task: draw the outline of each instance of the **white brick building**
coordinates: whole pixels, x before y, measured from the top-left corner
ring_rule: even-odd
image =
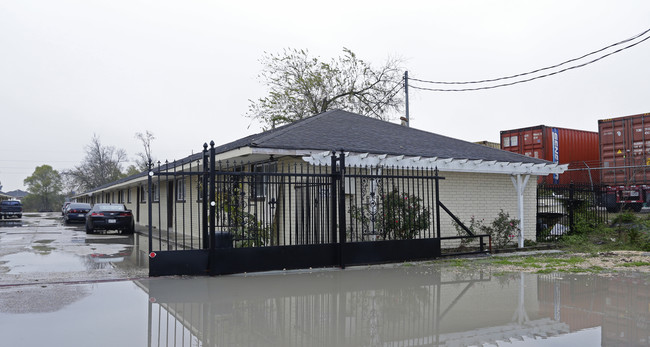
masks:
[[[502,209],[513,218],[522,220],[523,237],[518,242],[523,246],[523,239],[535,239],[536,194],[536,176],[563,172],[566,167],[538,159],[500,150],[338,110],[323,113],[291,124],[216,147],[217,160],[233,162],[245,161],[249,170],[268,170],[269,163],[298,164],[329,164],[331,151],[345,151],[347,164],[374,167],[437,168],[445,179],[440,184],[440,200],[464,222],[472,217],[490,223]],[[174,228],[177,233],[198,229],[201,210],[200,183],[195,176],[158,176],[154,183],[152,217],[158,224]],[[136,224],[143,226],[148,224],[147,187],[147,173],[141,173],[76,196],[76,201],[123,203],[134,212]],[[154,169],[163,172],[201,171],[203,154],[199,153]],[[441,215],[442,236],[457,235],[449,216]]]

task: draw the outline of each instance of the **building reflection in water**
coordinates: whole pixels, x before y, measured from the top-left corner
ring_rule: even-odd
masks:
[[[600,334],[601,345],[648,345],[650,297],[647,280],[629,278],[608,278],[587,276],[518,274],[494,276],[480,271],[458,271],[449,268],[413,267],[358,269],[231,276],[211,278],[157,278],[136,283],[149,293],[149,346],[346,346],[464,346],[490,344],[500,345],[533,339],[561,338],[574,332],[596,327],[592,332]]]

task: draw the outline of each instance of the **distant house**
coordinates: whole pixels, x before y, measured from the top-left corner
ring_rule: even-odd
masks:
[[[5,194],[13,198],[13,199],[20,200],[29,194],[27,192],[20,190],[14,190],[9,192],[3,193]]]
[[[288,165],[298,164],[329,165],[331,151],[344,151],[347,165],[377,168],[392,167],[438,169],[445,180],[441,181],[440,198],[463,222],[473,218],[490,223],[501,210],[522,221],[523,239],[535,239],[536,184],[527,184],[530,176],[542,176],[563,172],[567,167],[546,161],[509,152],[339,110],[333,110],[274,129],[215,147],[217,160],[232,163],[244,162],[250,171],[270,173],[277,169],[279,164]],[[154,184],[153,201],[160,207],[152,210],[153,218],[171,226],[172,214],[179,220],[178,213],[196,215],[202,202],[197,194],[200,182],[163,176]],[[74,200],[92,202],[119,202],[125,204],[135,212],[137,224],[147,225],[147,173],[141,173],[75,196]],[[164,165],[159,170],[171,172],[200,170],[203,156],[199,153]],[[457,235],[450,218],[443,215],[440,222],[445,236]],[[193,190],[195,196],[188,198]],[[195,224],[187,228],[197,228]]]
[[[9,200],[13,199],[13,197],[7,194],[0,192],[0,201],[5,200]]]

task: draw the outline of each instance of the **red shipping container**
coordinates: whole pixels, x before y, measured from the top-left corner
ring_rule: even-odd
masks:
[[[550,175],[539,178],[538,183],[553,184],[567,184],[571,183],[582,184],[598,184],[600,179],[599,173],[588,169],[600,167],[598,146],[599,134],[595,132],[539,125],[539,126],[501,131],[501,149],[561,164],[569,164],[569,170],[580,169],[579,171],[568,171],[559,175]]]
[[[650,113],[600,120],[598,122],[600,138],[600,156],[603,168],[601,176],[601,183],[612,186],[621,185],[625,186],[632,185],[646,185],[650,184],[650,147]]]

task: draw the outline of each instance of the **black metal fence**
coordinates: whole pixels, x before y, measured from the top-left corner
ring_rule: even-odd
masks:
[[[571,185],[539,185],[537,189],[537,222],[536,233],[538,242],[555,241],[564,235],[574,233],[583,232],[599,223],[608,223],[608,212],[602,204],[603,190],[598,186],[569,184]]]
[[[417,169],[346,167],[344,155],[332,156],[330,166],[299,165],[292,161],[269,160],[252,163],[219,162],[215,158],[215,149],[206,145],[202,154],[184,162],[159,165],[149,176],[150,273],[154,275],[177,274],[217,274],[281,269],[355,265],[435,258],[444,255],[486,252],[491,245],[489,235],[474,235],[466,228],[467,236],[441,237],[440,216],[441,210],[460,222],[439,199],[439,184],[442,179],[435,170]],[[461,239],[473,240],[461,252],[457,249]]]

